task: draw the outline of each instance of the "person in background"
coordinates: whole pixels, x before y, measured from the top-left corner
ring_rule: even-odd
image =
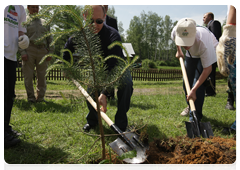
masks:
[[[116,19],[111,17],[107,15],[106,16],[104,23],[105,23],[110,26],[114,28],[118,31],[117,19],[116,21]],[[106,15],[108,10],[108,5],[103,5],[105,9]]]
[[[194,102],[197,113],[197,117],[199,121],[203,118],[202,109],[204,103],[205,93],[205,88],[206,88],[203,84],[206,79],[212,71],[212,64],[217,62],[215,49],[218,43],[218,42],[214,35],[205,27],[197,26],[195,21],[189,18],[184,18],[179,20],[177,24],[173,29],[171,35],[172,40],[174,41],[177,47],[176,58],[183,57],[184,59],[184,55],[181,49],[182,46],[186,51],[185,64],[188,80],[189,78],[190,92],[187,96],[186,91],[184,85],[184,90],[186,95],[187,103],[191,97]],[[190,109],[190,116],[189,121],[193,121],[192,112]],[[192,56],[191,58],[190,53]]]
[[[94,33],[98,35],[100,39],[102,55],[104,58],[110,55],[115,55],[124,58],[122,50],[120,46],[116,46],[111,49],[107,49],[109,45],[116,41],[120,41],[121,43],[121,38],[117,30],[105,24],[104,22],[106,15],[105,10],[103,5],[92,5],[93,15],[92,13],[92,18],[94,29]],[[121,78],[117,93],[118,102],[117,109],[118,107],[115,117],[115,125],[123,131],[125,131],[128,124],[127,113],[130,107],[130,102],[133,91],[133,84],[131,74],[129,70],[127,70],[122,78]],[[92,107],[90,103],[87,101],[89,112],[86,118],[88,122],[84,125],[83,130],[87,132],[98,124],[98,119],[96,110]],[[105,114],[107,110],[107,98],[108,94],[107,90],[103,90],[99,95],[98,100],[100,105],[102,106],[101,109]],[[74,37],[70,37],[66,43],[64,48],[70,50],[71,52],[75,52],[75,44],[73,42]],[[114,66],[115,67],[117,63],[117,59],[112,58],[112,59],[106,61],[107,70],[110,72]],[[64,52],[63,59],[70,61],[70,56],[69,52]],[[84,14],[84,18],[86,14],[87,16],[87,11]],[[90,91],[88,87],[88,92]]]
[[[29,41],[28,37],[24,34],[27,29],[22,26],[22,22],[26,21],[26,15],[24,7],[21,5],[10,5],[5,8],[4,13],[4,148],[8,148],[14,146],[21,141],[16,136],[22,135],[16,131],[12,129],[12,126],[10,126],[10,121],[12,110],[15,94],[16,72],[17,58],[16,54],[18,50],[18,45],[21,49],[25,49],[29,46]]]
[[[236,10],[234,6],[230,5],[228,11],[228,15],[226,24],[223,28],[223,33],[220,39],[219,38],[219,43],[216,49],[218,67],[221,74],[225,76],[228,76],[231,86],[234,98],[236,101]],[[228,134],[232,133],[236,133],[236,119],[235,122],[232,124],[230,128],[224,128],[222,132]]]
[[[107,15],[106,16],[104,23],[105,23],[110,26],[114,28],[118,31],[117,19],[116,21],[116,19],[111,17]],[[111,88],[108,97],[107,95],[108,99],[115,100],[115,90],[113,86],[112,90]],[[108,10],[108,5],[103,5],[105,9],[106,15]]]
[[[27,99],[29,103],[42,102],[46,102],[44,99],[45,94],[47,85],[46,82],[46,70],[48,67],[48,63],[51,59],[51,57],[49,57],[41,64],[39,64],[39,63],[45,55],[49,54],[54,52],[54,47],[49,46],[52,41],[52,37],[51,36],[46,38],[42,41],[41,42],[36,44],[35,41],[40,37],[48,32],[50,32],[50,27],[48,26],[44,26],[45,19],[37,18],[32,21],[27,27],[27,34],[25,34],[29,37],[30,41],[29,47],[25,50],[19,49],[22,59],[22,69],[24,77],[24,82],[27,94]],[[39,5],[28,5],[27,8],[29,12],[28,18],[35,14],[39,13]],[[36,98],[34,94],[33,81],[34,69],[36,65],[37,80],[37,84],[36,87],[37,93]]]
[[[215,20],[214,19],[214,14],[211,12],[209,12],[205,14],[203,18],[203,21],[206,26],[214,35],[218,41],[222,34],[221,27],[221,23],[219,21]],[[206,96],[215,96],[216,94],[215,90],[216,86],[216,71],[217,63],[214,63],[212,66],[212,71],[209,76],[210,76],[212,82],[212,86],[210,86],[206,87]]]

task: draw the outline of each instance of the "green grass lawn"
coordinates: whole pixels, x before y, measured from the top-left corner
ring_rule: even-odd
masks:
[[[21,164],[76,163],[84,164],[97,159],[101,157],[101,144],[99,140],[93,145],[98,138],[99,132],[98,128],[91,130],[89,135],[82,133],[82,127],[87,122],[85,118],[88,112],[87,106],[85,101],[78,90],[74,86],[70,86],[64,81],[47,81],[48,87],[46,95],[51,92],[55,91],[54,95],[59,97],[45,98],[50,103],[43,103],[29,104],[25,98],[20,96],[25,91],[24,86],[22,81],[16,83],[16,93],[17,97],[15,101],[12,113],[11,124],[14,130],[18,131],[23,134],[20,136],[21,142],[18,146],[4,150],[4,156],[7,163]],[[128,115],[129,125],[137,128],[146,125],[148,137],[150,142],[157,138],[161,139],[179,136],[186,135],[186,130],[184,121],[188,121],[189,118],[180,116],[183,109],[187,106],[182,88],[182,81],[148,82],[134,81],[134,92],[131,101],[131,106]],[[217,80],[217,93],[216,97],[206,97],[203,109],[204,119],[203,117],[202,122],[210,121],[215,136],[220,136],[224,138],[229,138],[234,136],[232,135],[229,136],[221,134],[222,127],[228,127],[235,121],[236,115],[236,111],[225,110],[227,95],[226,91],[227,87],[227,80]],[[116,101],[111,101],[108,105],[107,115],[114,121],[114,117],[116,112]],[[108,144],[117,138],[115,136],[105,137],[107,151],[110,149]],[[103,122],[105,134],[114,134],[105,122]],[[64,91],[65,99],[58,93]],[[91,150],[85,157],[81,158],[90,148]]]

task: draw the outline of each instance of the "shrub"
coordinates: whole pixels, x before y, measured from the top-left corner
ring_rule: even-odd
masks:
[[[167,65],[166,61],[162,61],[164,60],[160,61],[157,61],[156,64],[158,66],[167,66]]]
[[[144,59],[143,61],[142,59],[142,66],[144,69],[153,68],[157,68],[156,63],[153,61],[148,59]]]

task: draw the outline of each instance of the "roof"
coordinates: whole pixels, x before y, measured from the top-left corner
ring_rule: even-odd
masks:
[[[122,43],[122,44],[125,48],[127,51],[129,55],[129,57],[133,57],[135,54],[134,50],[131,43]],[[123,54],[126,58],[127,56],[124,50],[123,49]]]

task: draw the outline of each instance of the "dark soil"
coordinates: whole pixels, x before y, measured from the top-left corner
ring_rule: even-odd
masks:
[[[236,137],[234,138],[226,139],[218,137],[204,138],[196,138],[192,139],[187,137],[176,137],[178,138],[173,138],[162,140],[156,139],[148,145],[150,145],[149,151],[148,149],[147,153],[148,157],[144,164],[233,164],[236,160]],[[118,160],[116,156],[112,155],[112,163],[116,164],[125,163],[119,160]],[[107,159],[109,159],[109,155],[107,153]]]

